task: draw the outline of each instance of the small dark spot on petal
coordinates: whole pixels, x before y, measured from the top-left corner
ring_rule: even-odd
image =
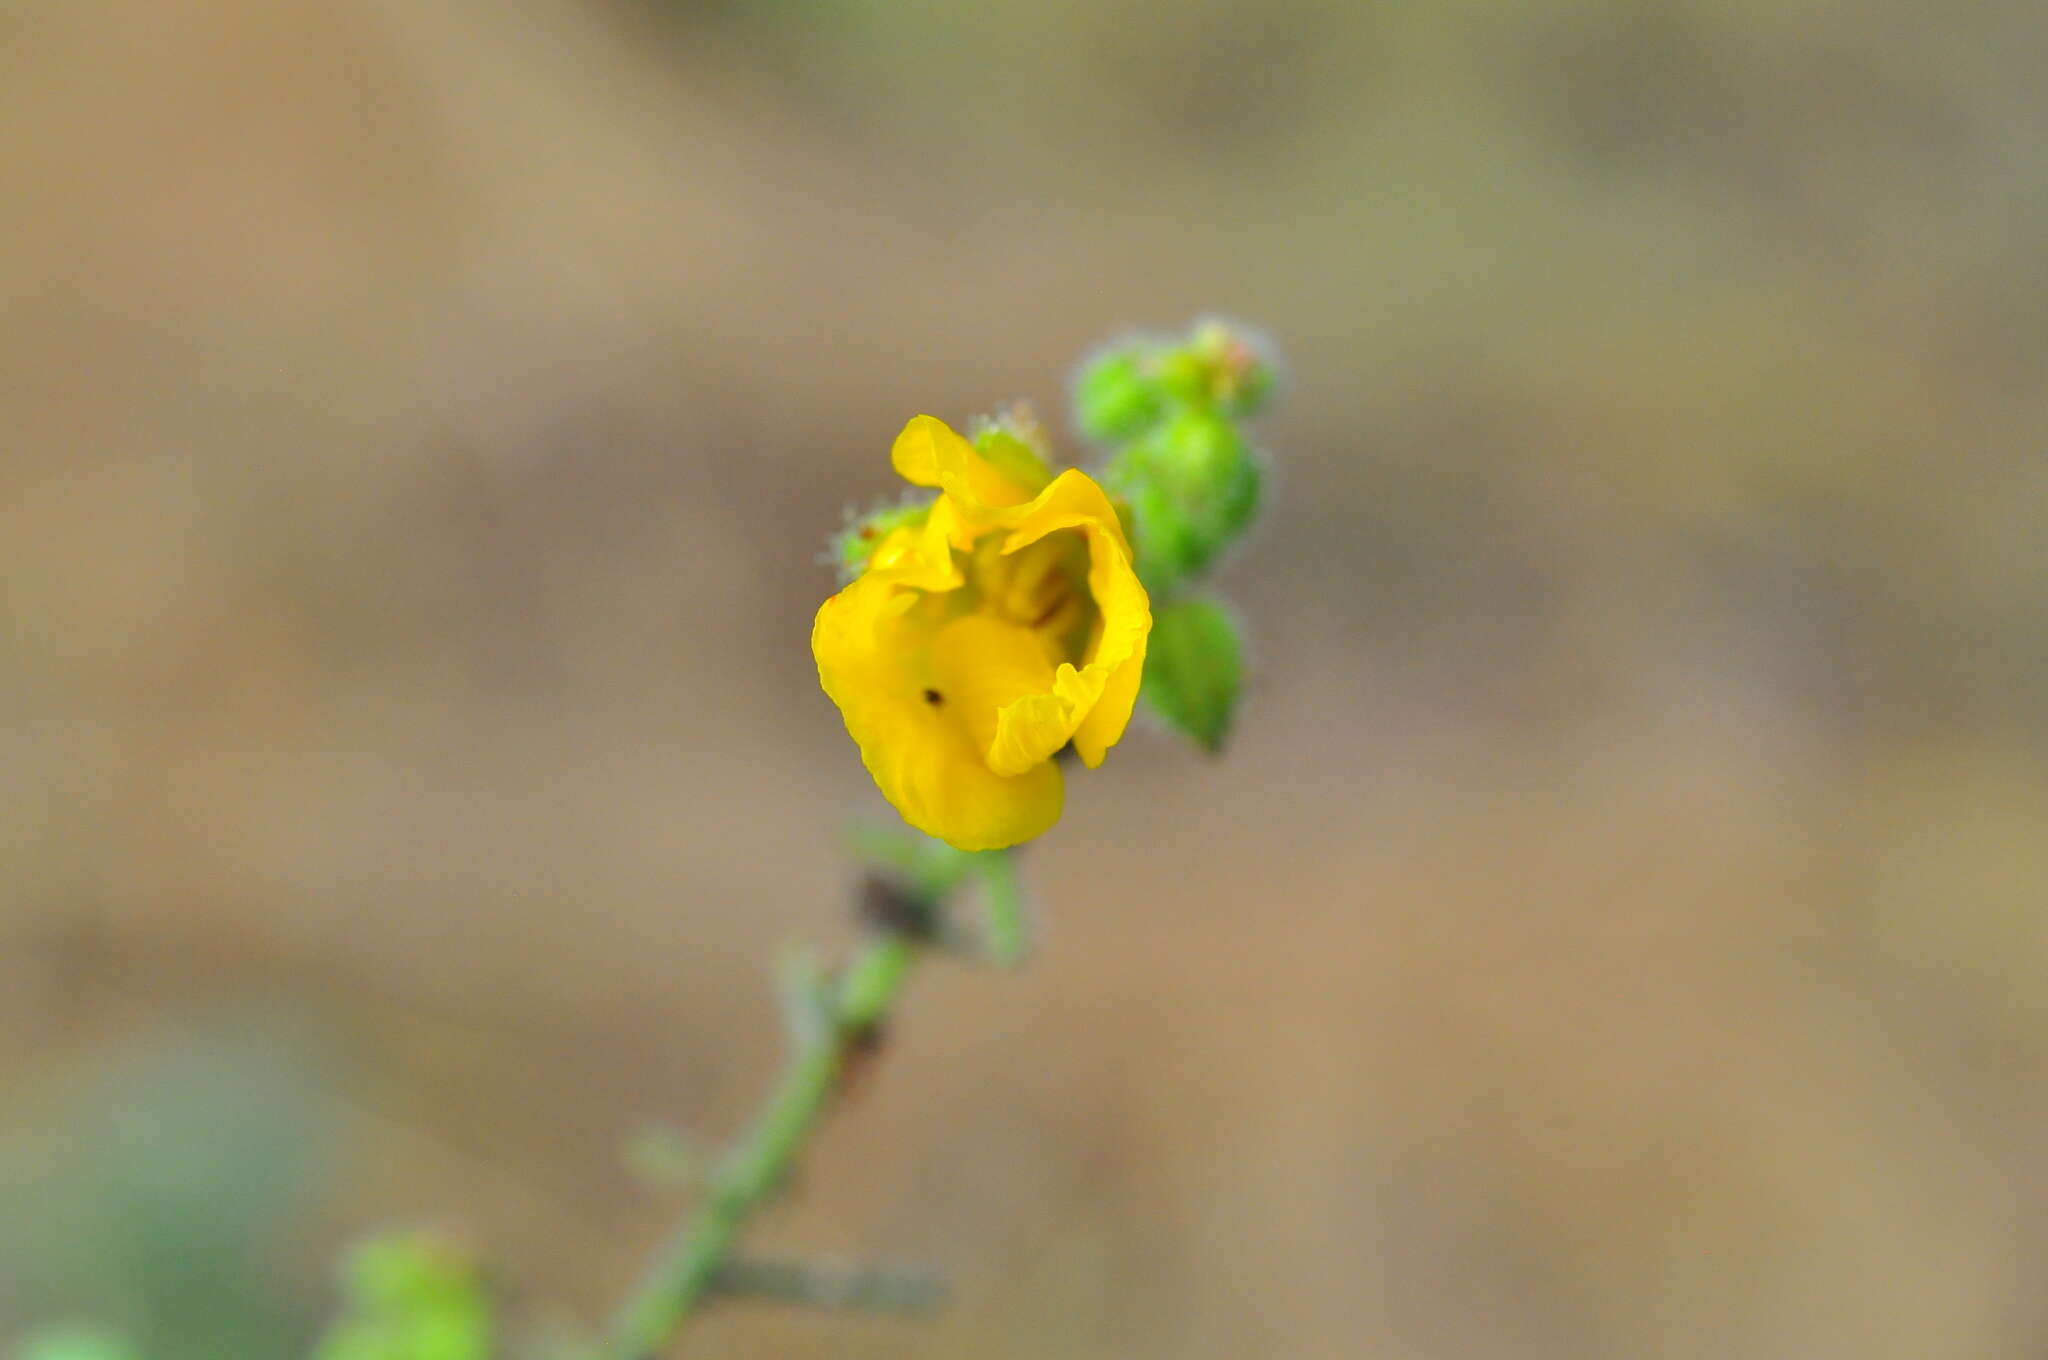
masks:
[[[923,698],[929,705],[938,706],[943,703],[943,696],[937,689],[926,688],[923,692]]]

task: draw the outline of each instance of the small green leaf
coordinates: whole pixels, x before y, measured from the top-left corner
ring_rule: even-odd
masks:
[[[944,1302],[947,1292],[944,1280],[924,1270],[857,1265],[835,1259],[806,1260],[747,1256],[728,1257],[714,1278],[714,1291],[727,1296],[754,1297],[815,1307],[882,1313],[913,1314],[928,1313]]]
[[[1243,660],[1238,624],[1227,610],[1213,601],[1196,598],[1177,601],[1156,610],[1140,695],[1154,713],[1212,755],[1221,750],[1234,718],[1242,688]]]
[[[458,1245],[432,1232],[401,1230],[380,1234],[356,1246],[342,1268],[347,1307],[321,1341],[314,1360],[487,1360],[492,1346],[491,1302],[479,1268]]]

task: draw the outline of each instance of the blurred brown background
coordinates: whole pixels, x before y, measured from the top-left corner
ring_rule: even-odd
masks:
[[[1150,733],[1073,786],[1067,819],[1028,864],[1048,918],[1027,976],[934,967],[861,1099],[833,1124],[763,1241],[944,1265],[958,1306],[929,1325],[724,1311],[682,1353],[788,1357],[2038,1356],[2048,1351],[2048,777],[2048,462],[2048,34],[2038,6],[1562,0],[1510,8],[1217,0],[1161,8],[724,1],[83,0],[0,12],[0,795],[0,1338],[57,1316],[114,1319],[170,1359],[303,1354],[343,1242],[385,1221],[443,1223],[502,1266],[526,1329],[607,1306],[677,1205],[621,1168],[620,1140],[651,1118],[723,1136],[757,1095],[778,1043],[764,970],[779,942],[847,937],[839,825],[880,808],[807,657],[808,618],[832,582],[812,559],[843,505],[888,490],[887,442],[913,411],[959,419],[1020,395],[1059,413],[1072,358],[1116,329],[1219,312],[1267,327],[1291,358],[1291,392],[1259,434],[1278,456],[1276,510],[1225,578],[1256,634],[1261,669],[1235,749],[1215,766]]]

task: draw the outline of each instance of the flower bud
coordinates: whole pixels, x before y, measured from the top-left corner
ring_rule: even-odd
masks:
[[[1195,360],[1205,402],[1225,416],[1239,418],[1255,415],[1271,396],[1277,377],[1277,362],[1268,343],[1254,334],[1220,321],[1208,320],[1197,326],[1188,349]]]
[[[1151,372],[1146,347],[1128,343],[1101,354],[1083,366],[1074,384],[1075,422],[1086,436],[1104,443],[1117,443],[1139,436],[1159,418],[1164,406],[1163,391]]]
[[[1114,486],[1131,502],[1140,572],[1150,588],[1161,590],[1202,572],[1250,525],[1259,505],[1263,473],[1257,456],[1228,420],[1206,410],[1182,409],[1122,453],[1114,462],[1110,473]]]
[[[1251,416],[1264,406],[1276,383],[1277,362],[1268,343],[1245,329],[1214,319],[1200,322],[1183,341],[1143,336],[1125,339],[1084,364],[1075,382],[1075,419],[1085,435],[1105,443],[1123,443],[1140,437],[1177,408],[1212,411],[1233,420]]]
[[[1164,349],[1152,359],[1151,367],[1158,387],[1172,402],[1187,406],[1210,406],[1215,384],[1211,368],[1204,356],[1190,347],[1177,346]]]

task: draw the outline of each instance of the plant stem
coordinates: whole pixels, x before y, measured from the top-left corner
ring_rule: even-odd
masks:
[[[653,1360],[661,1347],[674,1337],[712,1289],[744,1224],[783,1185],[797,1155],[829,1106],[849,1057],[860,1044],[869,1041],[895,1004],[918,951],[914,942],[899,934],[884,934],[869,941],[823,998],[822,1022],[796,1037],[795,1046],[767,1100],[709,1178],[702,1204],[660,1251],[614,1317],[601,1360]]]
[[[1007,971],[1021,966],[1028,951],[1027,930],[1023,894],[1016,870],[1016,850],[1001,850],[984,855],[982,869],[984,890],[987,896],[987,950],[991,962]]]

